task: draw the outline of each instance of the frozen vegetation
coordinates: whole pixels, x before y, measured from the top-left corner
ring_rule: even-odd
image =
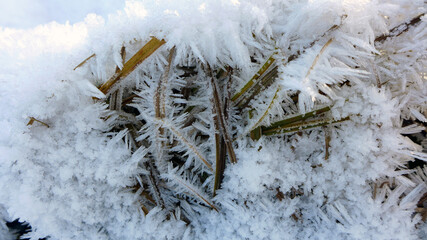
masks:
[[[18,218],[31,224],[33,230],[25,237],[57,239],[385,239],[426,239],[427,197],[427,156],[422,147],[427,119],[427,4],[422,0],[359,0],[175,1],[128,1],[124,9],[106,18],[90,14],[81,22],[72,25],[52,23],[25,30],[0,27],[0,239],[14,238],[5,223]]]

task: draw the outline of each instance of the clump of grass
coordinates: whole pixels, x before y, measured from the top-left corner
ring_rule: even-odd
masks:
[[[275,58],[277,53],[271,54],[254,75],[232,96],[230,87],[232,76],[239,73],[227,66],[218,66],[212,70],[209,65],[183,66],[174,65],[175,46],[169,52],[165,68],[155,87],[155,92],[153,102],[154,116],[152,120],[157,126],[155,135],[157,147],[166,153],[160,153],[150,152],[149,159],[142,163],[142,167],[149,173],[138,178],[138,184],[134,185],[135,192],[142,196],[141,207],[144,214],[148,214],[151,208],[157,206],[167,209],[174,209],[169,206],[171,196],[175,197],[175,203],[189,200],[185,198],[177,198],[178,192],[198,199],[201,205],[219,211],[218,203],[214,203],[205,192],[211,191],[211,196],[215,196],[220,188],[227,163],[237,163],[234,139],[238,133],[234,129],[228,118],[231,107],[236,107],[238,113],[243,120],[243,115],[257,112],[258,116],[253,116],[252,126],[246,126],[247,132],[242,133],[239,138],[250,137],[255,141],[263,136],[270,137],[277,135],[294,133],[339,123],[349,120],[351,116],[340,119],[332,119],[327,113],[333,108],[333,104],[327,105],[306,113],[293,115],[286,113],[287,117],[266,126],[262,125],[263,121],[270,116],[270,111],[276,103],[282,103],[280,85],[275,82],[278,75],[278,64]],[[136,94],[132,94],[121,100],[120,88],[112,92],[118,82],[126,77],[144,61],[162,46],[166,41],[152,38],[124,64],[122,69],[117,68],[115,74],[99,88],[106,96],[111,95],[109,104],[114,106],[111,110],[122,111],[123,107],[143,97]],[[211,109],[190,101],[183,101],[174,114],[180,116],[185,116],[186,120],[183,124],[176,124],[168,118],[172,115],[167,112],[167,100],[177,96],[187,99],[196,97],[200,88],[190,86],[194,76],[202,76],[207,80],[211,95],[210,99]],[[323,46],[308,69],[305,78],[309,78],[321,56],[333,41],[332,32],[340,27],[347,16],[343,16],[340,24],[331,26],[324,34],[311,42],[302,50],[290,55],[283,64],[296,60],[317,43],[329,39]],[[148,121],[134,120],[118,126],[119,130],[127,128],[131,137],[131,141],[135,149],[149,146],[151,142],[144,140],[137,140]],[[252,101],[260,97],[266,88],[276,87],[273,96],[266,102],[264,110],[254,109],[250,106]],[[208,134],[195,127],[198,114],[205,111],[211,111],[212,117]],[[178,70],[185,71],[180,77],[189,85],[169,92],[168,86],[170,82],[171,73]],[[377,37],[375,42],[384,42],[388,37],[400,36],[409,26],[419,23],[422,14],[400,28],[392,29],[390,35]],[[209,135],[213,136],[214,146],[211,150],[215,159],[209,159],[199,145],[211,140]],[[186,174],[165,173],[159,166],[163,160],[175,168],[183,169]],[[201,171],[193,166],[187,166],[184,159],[190,154],[196,156],[205,170]],[[331,141],[330,136],[325,132],[325,160],[328,160]],[[168,179],[186,190],[177,191],[166,184]],[[201,184],[209,178],[213,178],[213,188]],[[48,127],[48,125],[32,117],[29,126],[36,121]],[[94,54],[78,65],[75,69],[83,66]],[[183,146],[186,151],[176,151],[175,146]],[[283,198],[284,194],[278,191],[277,199]],[[298,92],[292,100],[296,106]],[[123,46],[122,51],[123,62],[126,54]],[[139,111],[128,113],[136,117]],[[192,178],[186,177],[192,173]]]

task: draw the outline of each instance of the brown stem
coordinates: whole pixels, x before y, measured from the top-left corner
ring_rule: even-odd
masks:
[[[405,22],[391,29],[388,34],[384,34],[375,38],[375,42],[381,43],[385,41],[389,38],[397,37],[406,32],[410,29],[410,27],[417,25],[420,21],[421,23],[421,19],[425,14],[426,13],[421,13],[423,14],[420,14],[414,18],[407,22]]]
[[[230,160],[233,163],[237,163],[237,161],[230,136],[228,132],[228,131],[223,111],[221,106],[222,106],[218,88],[216,81],[216,80],[212,75],[211,70],[210,73],[210,79],[212,90],[213,95],[212,98],[214,104],[215,111],[217,115],[219,124],[225,143]]]

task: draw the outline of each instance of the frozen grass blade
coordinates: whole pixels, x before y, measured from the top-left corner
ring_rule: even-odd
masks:
[[[107,94],[110,89],[119,81],[127,76],[140,64],[146,59],[150,56],[161,46],[166,43],[164,40],[160,40],[154,37],[146,44],[130,59],[126,62],[120,72],[115,74],[106,82],[99,88],[102,93]]]
[[[118,89],[112,93],[110,97],[110,101],[109,106],[111,110],[115,110],[120,111],[122,106],[123,96],[123,89]],[[124,46],[122,46],[121,51],[122,65],[126,64],[125,63],[126,52]],[[116,74],[120,72],[120,70],[119,66],[116,66],[116,71],[115,69]]]
[[[222,106],[218,88],[216,81],[216,80],[211,73],[210,80],[213,94],[212,99],[215,110],[218,120],[220,129],[224,139],[228,154],[231,162],[233,163],[237,163],[237,161],[234,150],[232,144],[232,140],[228,131],[226,122],[224,114],[222,110]]]
[[[322,108],[306,113],[291,117],[285,119],[274,123],[267,127],[263,127],[263,132],[265,131],[269,131],[269,130],[287,126],[287,125],[298,122],[303,121],[307,119],[326,112],[330,110],[332,106],[327,106]]]
[[[264,119],[268,114],[268,113],[273,105],[278,96],[279,90],[280,92],[280,87],[278,87],[275,93],[275,94],[270,102],[269,106],[267,108],[261,116],[253,126],[250,130],[251,131],[258,127],[259,125]]]
[[[238,108],[242,109],[248,106],[250,101],[265,89],[271,85],[278,75],[278,67],[276,66],[266,73],[266,72],[271,66],[274,62],[273,54],[254,76],[249,80],[241,90],[232,97],[232,100]],[[343,15],[341,18],[341,21],[339,25],[334,25],[327,30],[324,34],[307,45],[302,52],[298,51],[298,52],[288,57],[286,64],[296,59],[304,53],[307,48],[313,47],[315,43],[335,30],[339,28],[347,17],[347,15]],[[312,66],[312,67],[317,63],[318,56]],[[308,76],[311,70],[311,67],[307,75]],[[329,40],[326,46],[330,44]],[[325,51],[323,49],[321,52]],[[246,97],[243,95],[248,95]],[[258,79],[261,78],[261,80]]]
[[[213,196],[215,196],[217,191],[220,187],[223,178],[223,174],[225,169],[226,153],[226,148],[224,139],[221,135],[220,125],[218,117],[218,113],[217,115],[214,107],[212,111],[214,115],[215,140],[215,145],[216,167],[215,172],[214,187]]]
[[[80,67],[84,65],[87,61],[96,56],[96,54],[93,54],[84,60],[73,69],[74,70],[75,70]]]
[[[266,135],[266,136],[279,134],[295,132],[319,127],[342,122],[346,121],[350,119],[350,117],[347,117],[342,119],[336,120],[325,119],[319,120],[314,120],[312,121],[299,123],[291,124],[279,127],[266,130],[261,127],[262,135]]]
[[[421,13],[423,14],[420,14],[408,22],[403,23],[391,29],[388,34],[384,34],[376,38],[375,41],[381,43],[385,41],[389,38],[397,37],[404,33],[408,31],[410,27],[417,25],[420,21],[421,23],[421,19],[425,14],[426,13]]]
[[[272,54],[264,64],[250,80],[244,85],[242,89],[231,98],[232,101],[236,101],[243,95],[250,90],[250,89],[254,84],[267,70],[275,61],[274,56],[276,54]]]
[[[307,79],[310,74],[311,74],[311,72],[314,68],[320,58],[320,57],[324,52],[329,45],[333,42],[333,39],[330,39],[322,48],[318,54],[316,56],[305,77]]]
[[[166,108],[165,104],[166,100],[166,90],[169,78],[169,74],[171,66],[171,64],[175,49],[175,47],[173,47],[170,51],[168,58],[168,64],[166,67],[165,71],[162,76],[159,82],[155,95],[155,100],[154,98],[155,106],[155,117],[163,119],[165,116],[166,112]]]
[[[249,103],[253,99],[264,90],[271,86],[278,75],[278,66],[274,66],[270,71],[263,76],[262,77],[253,87],[249,92],[249,94],[236,103],[237,107],[241,109],[248,107]]]

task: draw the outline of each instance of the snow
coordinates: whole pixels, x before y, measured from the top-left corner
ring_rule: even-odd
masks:
[[[299,1],[295,0],[243,1],[127,1],[122,9],[123,2],[103,1],[106,5],[82,2],[22,1],[6,7],[8,14],[0,17],[0,141],[0,239],[12,238],[4,223],[17,218],[30,223],[33,229],[28,235],[33,239],[49,236],[53,239],[416,239],[426,235],[425,224],[415,210],[418,201],[427,191],[427,168],[407,169],[407,163],[415,158],[426,159],[421,147],[403,134],[425,131],[427,85],[426,76],[426,18],[403,34],[380,43],[374,39],[395,26],[426,11],[426,4],[420,0],[349,1],[327,0]],[[230,117],[221,119],[228,125],[224,128],[216,126],[215,119],[220,116],[211,97],[216,90],[223,95],[237,93],[273,53],[278,74],[273,84],[260,90],[259,96],[249,102],[249,109],[228,108]],[[303,115],[329,105],[331,110],[315,116],[316,123],[325,126],[251,140],[247,134],[256,127]],[[121,48],[125,47],[127,61],[153,37],[166,40],[164,44],[106,95],[97,88],[123,67]],[[216,162],[215,135],[225,136],[229,131],[238,163],[227,163],[221,188],[213,195]],[[119,96],[137,94],[132,102],[133,114],[108,105],[116,89]],[[211,81],[211,76],[231,68],[229,75]],[[196,74],[185,78],[185,67],[195,68]],[[73,70],[81,61],[94,54],[85,64]],[[402,120],[412,121],[413,125],[403,127]],[[293,61],[286,62],[294,54],[300,55]],[[9,14],[32,10],[24,15]],[[183,93],[190,88],[189,97]]]

